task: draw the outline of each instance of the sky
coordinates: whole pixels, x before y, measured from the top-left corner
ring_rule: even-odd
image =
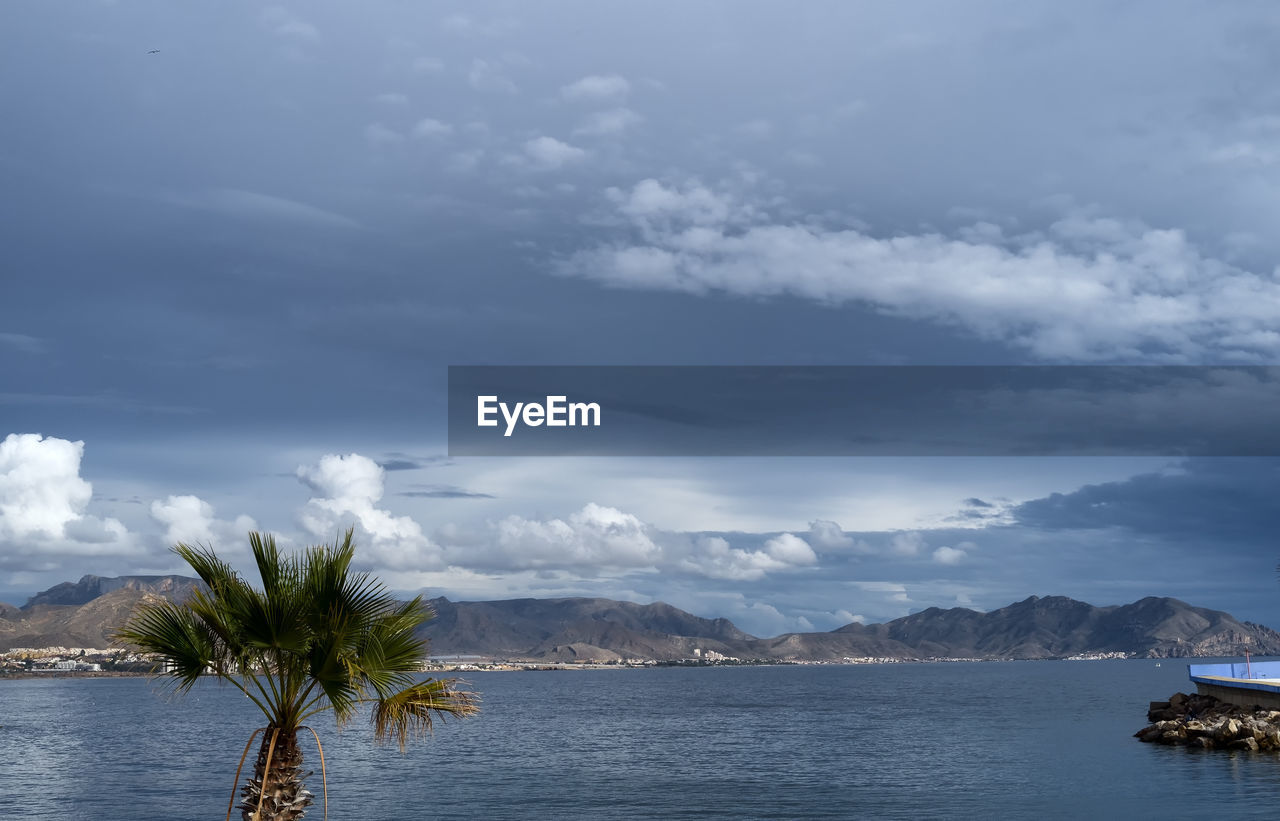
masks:
[[[0,8],[0,232],[0,601],[86,575],[181,572],[169,545],[198,540],[243,564],[249,529],[270,530],[291,547],[322,542],[354,525],[362,563],[397,590],[466,599],[585,595],[671,603],[761,635],[887,620],[932,606],[990,609],[1033,595],[1067,595],[1104,606],[1164,594],[1280,628],[1278,460],[1149,457],[449,458],[446,446],[445,369],[451,365],[1280,365],[1280,92],[1274,83],[1280,12],[1265,2],[724,2],[218,3],[70,0]]]

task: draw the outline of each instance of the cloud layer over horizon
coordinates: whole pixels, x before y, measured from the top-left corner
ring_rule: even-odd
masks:
[[[1180,595],[1248,617],[1272,594],[1270,581],[1241,584],[1235,562],[1273,563],[1268,538],[1280,524],[1268,500],[1280,465],[1273,459],[1197,459],[1174,462],[1164,469],[1011,503],[957,498],[954,516],[927,527],[871,531],[817,516],[795,531],[680,530],[659,526],[624,510],[595,502],[567,503],[560,515],[466,515],[428,527],[387,500],[388,471],[371,458],[351,453],[326,455],[294,472],[293,516],[273,515],[274,531],[287,548],[331,540],[347,526],[356,531],[358,567],[374,571],[395,589],[470,599],[580,595],[668,601],[705,616],[729,616],[753,634],[832,629],[852,621],[888,620],[927,606],[998,607],[1031,594],[1065,594],[1104,605],[1152,594]],[[9,578],[24,580],[29,592],[91,572],[101,575],[184,571],[168,548],[177,541],[206,543],[240,567],[249,563],[245,535],[260,524],[245,513],[222,516],[212,503],[192,494],[142,500],[146,514],[127,527],[116,518],[95,516],[90,507],[120,509],[104,499],[90,505],[91,484],[79,475],[84,443],[16,433],[0,444],[0,549]],[[1203,568],[1205,546],[1229,547],[1235,559],[1214,573]],[[429,466],[398,459],[396,486]],[[1143,578],[1124,580],[1112,572],[1132,561],[1146,568]],[[1171,501],[1182,515],[1169,518]]]

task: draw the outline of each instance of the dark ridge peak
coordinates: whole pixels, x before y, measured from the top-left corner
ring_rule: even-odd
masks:
[[[1093,607],[1094,606],[1067,596],[1057,595],[1049,595],[1043,596],[1034,595],[991,612],[998,612],[1019,609],[1025,610],[1027,609],[1042,610],[1062,608]]]
[[[942,608],[934,606],[912,613],[907,616],[888,622],[888,624],[923,622],[951,619],[958,620],[964,620],[985,615],[979,611],[964,607]]]
[[[54,586],[31,597],[23,607],[24,611],[42,605],[83,605],[107,593],[124,588],[170,596],[181,600],[202,585],[199,579],[180,575],[148,575],[109,577],[86,574],[77,583],[65,582]]]
[[[1119,605],[1117,609],[1126,608],[1130,610],[1146,612],[1202,611],[1204,608],[1198,608],[1176,598],[1149,596],[1127,605]]]

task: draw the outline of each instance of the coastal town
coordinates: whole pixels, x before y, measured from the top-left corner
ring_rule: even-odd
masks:
[[[0,676],[24,675],[121,674],[136,675],[149,673],[155,664],[145,656],[118,648],[109,649],[54,647],[39,648],[15,648],[0,653]]]
[[[605,661],[594,660],[554,661],[491,657],[475,655],[430,656],[422,664],[422,672],[595,670],[685,667],[791,665],[838,665],[897,664],[912,661],[982,661],[976,658],[943,658],[916,660],[888,657],[846,657],[824,660],[745,659],[728,656],[713,650],[695,648],[691,657],[680,659],[623,658]],[[0,677],[145,676],[163,672],[157,658],[120,648],[45,647],[41,648],[14,648],[0,653]]]

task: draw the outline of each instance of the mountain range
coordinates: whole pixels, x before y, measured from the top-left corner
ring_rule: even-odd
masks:
[[[931,608],[883,624],[850,624],[829,632],[791,633],[769,638],[750,636],[726,619],[704,619],[664,603],[641,604],[600,598],[524,599],[466,602],[437,598],[429,602],[437,616],[420,629],[435,654],[549,661],[679,660],[716,653],[745,660],[814,661],[873,658],[910,660],[936,658],[1031,659],[1112,653],[1153,658],[1240,655],[1246,650],[1257,655],[1280,655],[1280,633],[1219,611],[1194,607],[1176,599],[1149,597],[1128,605],[1099,607],[1061,596],[1033,597],[986,613],[964,608]],[[181,576],[132,576],[113,578],[85,576],[79,582],[60,584],[32,597],[22,608],[0,603],[0,651],[18,647],[109,647],[111,634],[146,597],[161,596],[181,600],[199,587],[199,580]]]

